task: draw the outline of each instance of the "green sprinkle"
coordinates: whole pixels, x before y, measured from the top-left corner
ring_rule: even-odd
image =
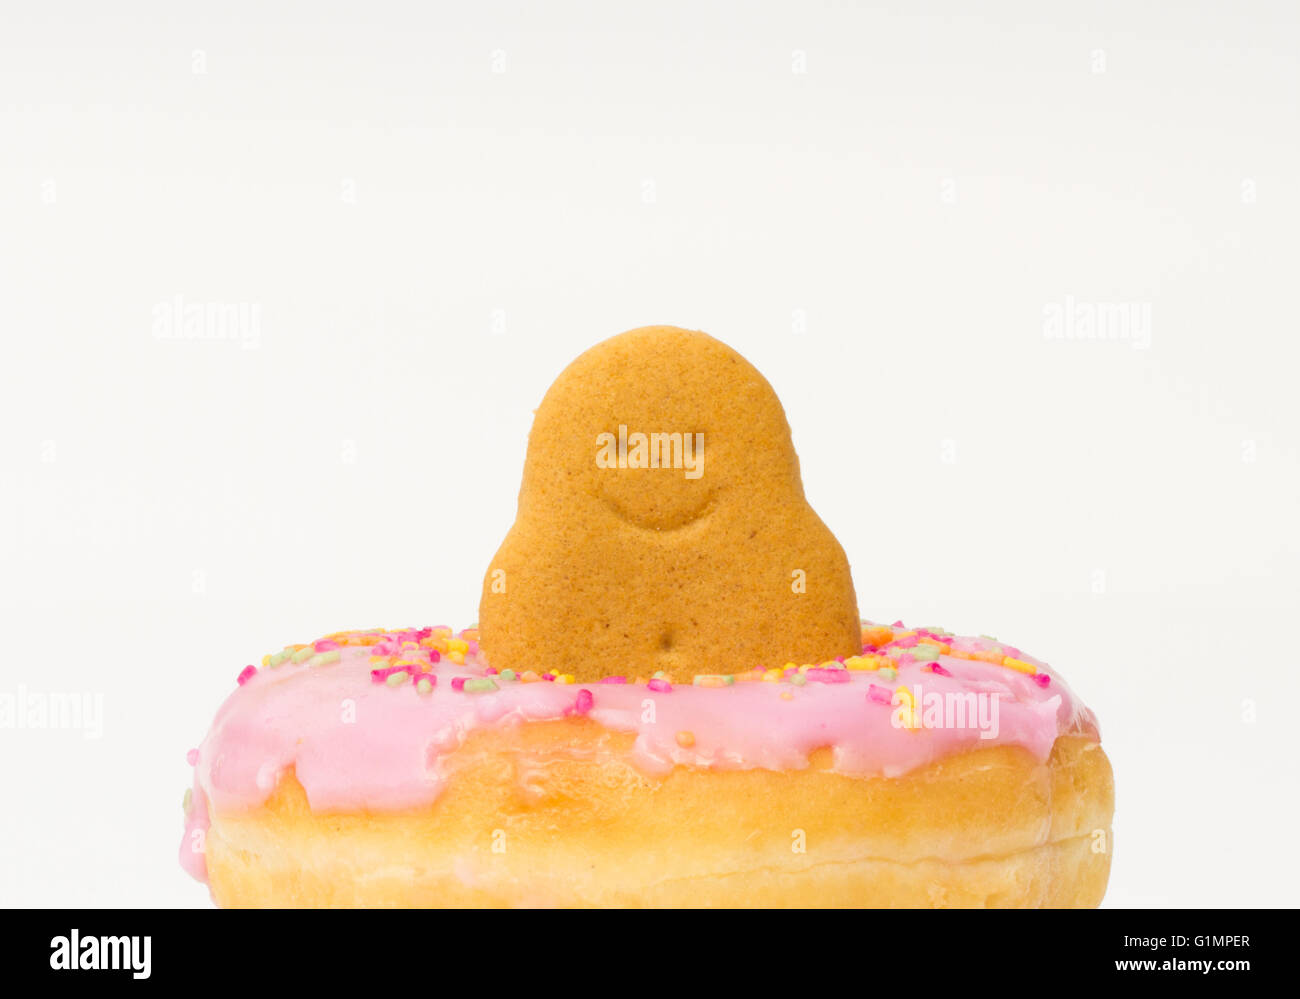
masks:
[[[317,667],[339,662],[341,658],[339,650],[330,650],[313,656],[308,660],[308,665],[312,667]]]
[[[996,637],[989,635],[985,634],[981,634],[977,636],[990,642],[996,643],[999,641]]]
[[[508,668],[500,671],[500,678],[504,681],[512,681],[517,679],[515,671]]]
[[[417,691],[421,694],[427,694],[432,691],[433,686],[427,677],[421,677],[416,684]]]
[[[274,668],[280,666],[289,658],[291,654],[287,649],[272,655],[268,664],[268,668]]]
[[[807,683],[807,678],[805,674],[801,672],[796,672],[789,681],[795,685],[802,686]]]
[[[316,654],[313,645],[307,645],[292,654],[291,659],[294,663],[301,663],[309,659]]]
[[[891,666],[879,667],[878,673],[883,677],[887,679],[892,680],[897,677],[897,670]]]
[[[406,682],[410,679],[410,674],[403,670],[399,670],[388,675],[384,683],[391,687],[396,687]]]
[[[187,787],[183,799],[183,811],[188,815],[192,806],[192,789]]]
[[[910,650],[914,659],[921,662],[928,662],[938,660],[940,652],[939,647],[923,643]]]
[[[463,687],[464,691],[472,693],[494,691],[499,689],[495,681],[488,677],[478,677],[467,680]]]

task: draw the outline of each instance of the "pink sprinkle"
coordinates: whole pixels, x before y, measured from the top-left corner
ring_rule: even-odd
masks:
[[[248,665],[240,672],[237,678],[238,684],[242,686],[254,675],[256,674],[257,670],[253,665]]]
[[[829,684],[848,683],[850,679],[850,671],[846,669],[814,668],[806,671],[805,675],[808,680]]]
[[[485,669],[485,673],[488,675],[498,675],[500,671],[490,666]]]
[[[437,649],[429,649],[429,659],[431,663],[436,663],[440,662],[441,656]]]
[[[936,675],[950,677],[952,676],[951,672],[938,663],[935,662],[930,664],[930,671]]]
[[[594,697],[592,693],[589,689],[585,688],[579,691],[573,708],[574,713],[581,715],[585,715],[590,712],[594,703]]]
[[[467,651],[469,655],[478,655],[479,651],[479,642],[476,640],[469,640],[467,643]]]
[[[873,683],[868,686],[867,696],[870,701],[881,704],[888,705],[892,704],[892,692],[886,688],[883,688]]]
[[[198,764],[200,757],[199,750],[196,748],[192,748],[187,752],[186,757],[187,763],[192,766],[196,766]]]
[[[920,640],[920,635],[912,635],[895,641],[891,643],[894,647],[904,649],[913,648],[917,646]]]
[[[342,646],[337,642],[329,639],[323,639],[316,642],[314,646],[316,652],[324,652],[338,649]]]
[[[464,686],[468,678],[464,677],[454,677],[451,682],[452,689],[456,691],[463,691]]]
[[[901,620],[897,620],[891,624],[891,628],[897,628],[901,629],[905,627],[905,626]]]
[[[554,682],[556,679],[556,675],[548,672],[549,673],[543,674],[542,679],[549,682]]]
[[[601,679],[598,683],[605,684],[625,684],[628,682],[626,676],[608,676]]]
[[[1045,688],[1050,685],[1051,679],[1049,674],[1041,672],[1033,674],[1033,679],[1040,687]]]
[[[648,681],[647,685],[650,690],[661,692],[672,692],[672,686],[669,682],[659,678],[653,678]]]

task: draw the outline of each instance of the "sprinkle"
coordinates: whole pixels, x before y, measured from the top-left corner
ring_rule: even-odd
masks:
[[[183,798],[183,810],[186,815],[188,815],[191,809],[192,803],[192,788],[186,788]]]
[[[1036,684],[1043,688],[1048,687],[1051,681],[1050,675],[1046,673],[1035,673],[1032,678]]]
[[[270,664],[271,656],[268,654],[263,656],[261,663],[262,667],[267,668]]]
[[[728,686],[734,684],[734,677],[729,675],[715,674],[697,674],[692,681],[695,686],[715,687]]]
[[[340,647],[339,642],[328,639],[323,639],[316,642],[314,646],[316,652],[321,653],[339,649]]]
[[[533,670],[525,670],[520,678],[523,683],[539,682],[542,678]]]
[[[393,687],[399,686],[410,680],[410,674],[404,670],[398,670],[390,673],[384,681],[388,686]]]
[[[578,693],[573,708],[573,712],[579,715],[587,715],[591,710],[594,703],[594,697],[592,693],[589,689],[583,688]]]
[[[763,682],[778,682],[782,679],[783,671],[777,668],[766,670],[763,676]]]
[[[1002,665],[1020,672],[1032,675],[1037,674],[1037,668],[1032,664],[1010,656],[1006,656],[1001,663]]]
[[[253,665],[248,665],[237,675],[237,683],[242,686],[254,675],[256,674],[257,670]]]
[[[340,661],[341,657],[341,653],[335,649],[318,653],[308,660],[308,666],[313,667],[317,667],[332,664]]]
[[[791,678],[790,682],[797,686],[804,686],[807,682],[807,675],[803,672],[796,672]]]
[[[598,681],[603,684],[627,684],[627,676],[607,676]]]
[[[919,644],[912,650],[911,655],[916,661],[923,662],[930,662],[936,660],[941,653],[942,649],[937,646],[929,644]]]
[[[930,663],[929,670],[936,675],[942,676],[951,677],[952,673],[940,664],[938,662]]]
[[[498,690],[499,688],[495,681],[487,677],[468,678],[463,685],[463,690],[468,693],[488,692]]]
[[[283,664],[292,654],[286,650],[271,655],[267,664],[269,668],[276,668]]]
[[[463,665],[465,661],[465,652],[457,650],[452,650],[447,653],[448,658],[454,663],[458,665]]]
[[[864,644],[878,646],[886,644],[892,640],[894,636],[892,628],[884,626],[867,626],[862,629],[862,640]],[[897,625],[901,628],[901,622]]]
[[[887,705],[892,705],[892,692],[889,690],[872,683],[868,685],[867,697],[871,702]]]
[[[449,652],[458,652],[463,653],[467,652],[469,648],[469,644],[466,640],[459,638],[447,638],[446,643]]]
[[[200,757],[199,750],[196,748],[191,748],[186,755],[186,761],[190,766],[194,766],[198,764]]]
[[[824,683],[848,683],[850,679],[849,671],[845,669],[815,668],[807,671],[804,675],[808,680]]]
[[[454,677],[451,682],[452,689],[456,691],[462,691],[464,688],[466,683],[469,678],[463,677]]]
[[[898,674],[897,669],[891,665],[889,666],[882,666],[878,671],[883,679],[892,680],[896,679]]]
[[[436,682],[436,678],[428,676],[421,676],[416,685],[416,690],[421,694],[427,694],[431,692]]]
[[[671,692],[672,686],[669,682],[660,678],[656,677],[649,680],[647,685],[649,689],[658,692]]]
[[[508,668],[501,671],[499,675],[503,681],[514,681],[518,679],[517,675],[514,670]]]
[[[878,668],[879,662],[878,656],[870,655],[864,656],[852,656],[847,658],[844,663],[846,669],[854,671],[874,670]]]
[[[314,647],[309,645],[300,648],[290,656],[291,661],[295,663],[301,663],[312,657],[315,653]]]
[[[695,746],[695,737],[693,732],[684,730],[676,733],[676,741],[679,746],[683,748],[689,748]]]
[[[575,676],[572,674],[563,674],[556,677],[556,682],[564,684],[571,684],[575,683]]]

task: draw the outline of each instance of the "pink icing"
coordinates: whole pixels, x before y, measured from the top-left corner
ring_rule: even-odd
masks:
[[[194,783],[180,855],[183,867],[200,881],[207,877],[201,843],[212,807],[221,812],[255,808],[266,801],[281,776],[292,766],[314,811],[398,810],[432,804],[443,788],[440,758],[458,748],[473,729],[584,715],[613,730],[635,734],[629,762],[649,776],[664,776],[676,765],[724,769],[802,769],[814,751],[829,746],[834,770],[850,775],[894,777],[953,753],[986,745],[1018,745],[1045,761],[1058,734],[1081,733],[1099,737],[1094,716],[1043,662],[1021,654],[1014,656],[1038,668],[1036,676],[988,662],[940,654],[937,668],[904,655],[894,679],[882,671],[808,669],[806,682],[787,669],[783,682],[742,681],[729,686],[610,683],[521,682],[496,679],[497,691],[467,692],[464,681],[489,674],[472,651],[462,666],[434,653],[428,677],[437,685],[421,694],[410,681],[395,687],[374,680],[371,654],[399,654],[400,639],[386,639],[376,646],[340,645],[338,663],[316,666],[289,661],[245,676],[220,709],[194,759]],[[919,685],[925,696],[984,695],[997,701],[996,733],[973,725],[908,728],[898,725],[890,702],[895,687]],[[940,639],[959,652],[979,652],[996,647],[989,640],[948,636]],[[675,738],[682,730],[694,733],[694,743],[684,748]]]

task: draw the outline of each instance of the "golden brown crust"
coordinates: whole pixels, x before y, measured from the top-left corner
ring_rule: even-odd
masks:
[[[628,739],[590,722],[574,720],[481,731],[448,758],[447,788],[432,807],[398,814],[316,814],[292,773],[285,776],[266,805],[250,813],[216,814],[207,838],[207,862],[214,899],[228,906],[1095,906],[1102,899],[1109,870],[1113,786],[1109,762],[1098,743],[1080,736],[1061,736],[1044,765],[1019,748],[995,747],[966,752],[897,778],[854,778],[831,771],[824,753],[806,771],[709,771],[680,767],[661,780],[644,777],[627,764]]]
[[[840,545],[806,501],[784,411],[770,385],[744,358],[712,337],[671,327],[647,327],[612,338],[584,353],[559,376],[538,408],[530,436],[517,518],[485,575],[479,618],[481,645],[496,667],[543,671],[547,653],[560,648],[579,682],[613,674],[650,676],[660,670],[685,676],[820,661],[861,652],[860,624],[848,562]],[[703,461],[695,478],[681,468],[607,468],[597,464],[599,434],[618,435],[621,426],[629,433],[703,434]]]

